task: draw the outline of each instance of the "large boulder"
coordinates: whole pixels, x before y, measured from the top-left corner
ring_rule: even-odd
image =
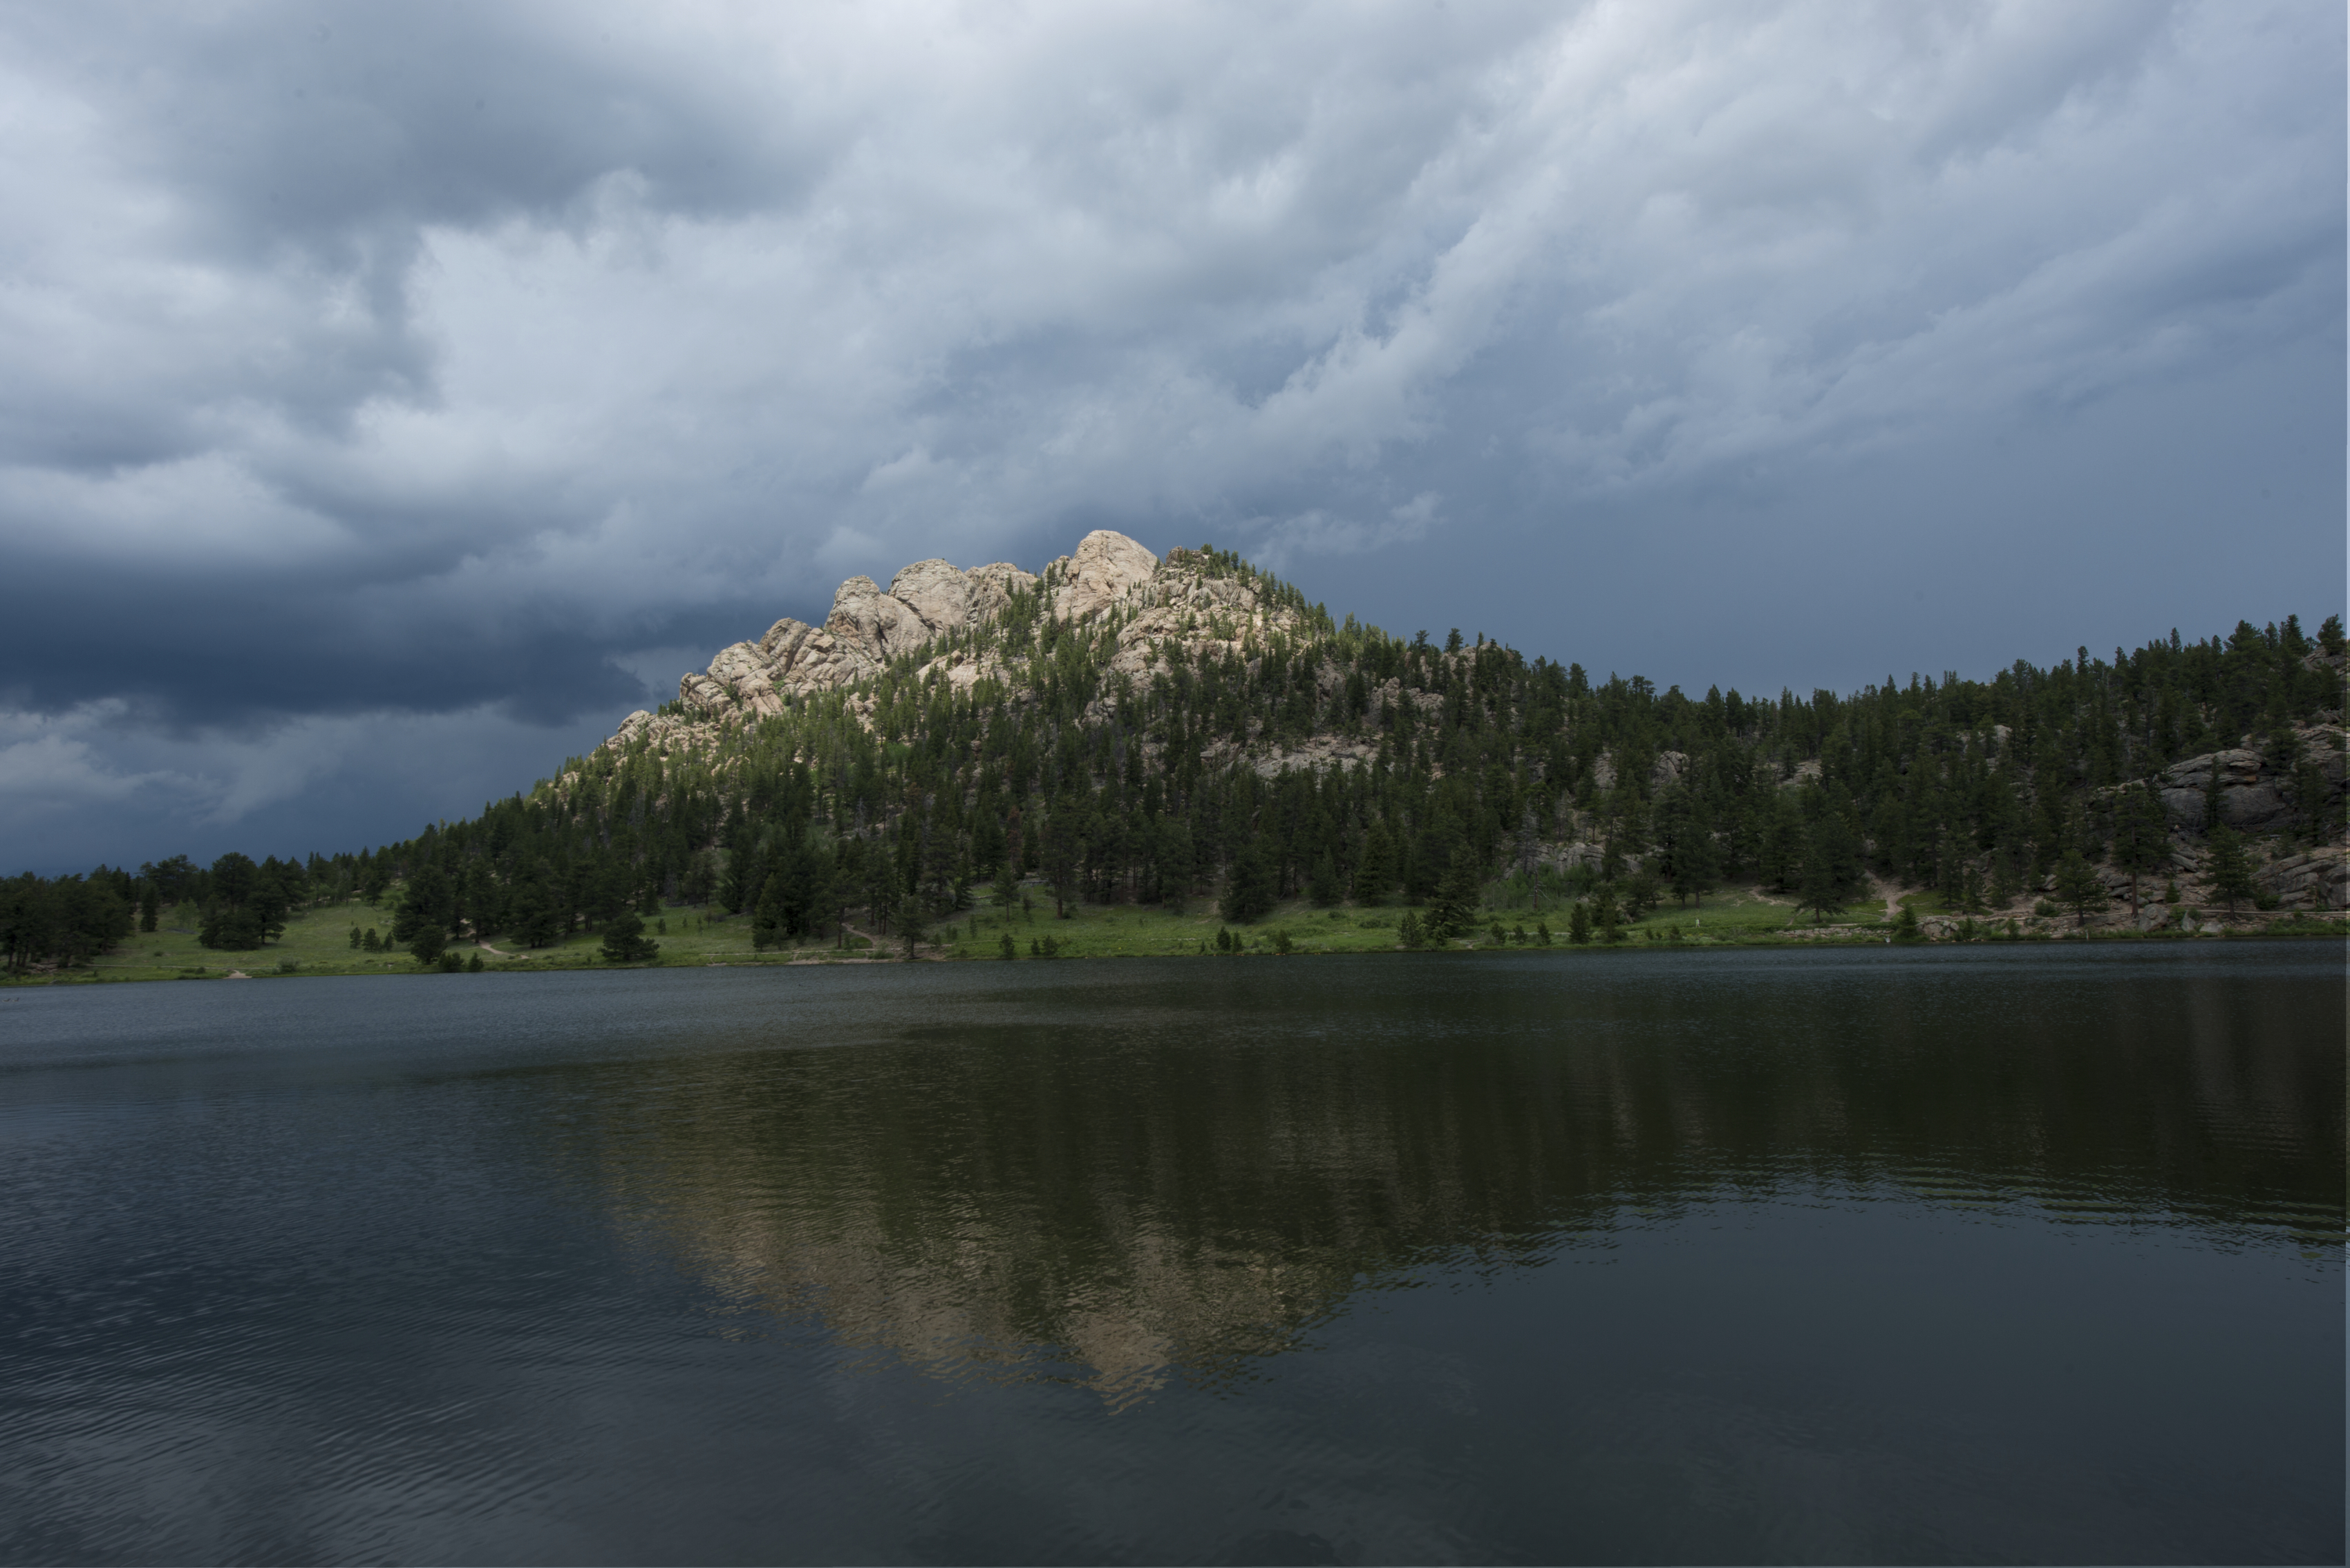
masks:
[[[1159,572],[1159,560],[1149,549],[1129,537],[1110,530],[1096,530],[1087,535],[1068,561],[1066,580],[1057,593],[1055,613],[1069,619],[1085,621],[1124,600],[1137,588],[1149,585]]]
[[[824,628],[845,646],[864,654],[877,666],[928,639],[929,632],[913,609],[884,592],[869,577],[859,576],[848,578],[839,587]]]
[[[730,690],[706,674],[690,673],[681,679],[679,695],[680,702],[690,711],[709,714],[722,713],[733,708],[733,698]]]
[[[877,673],[882,662],[866,641],[842,639],[827,628],[816,628],[798,644],[786,680],[787,689],[796,691],[830,691]]]
[[[738,642],[721,650],[708,668],[708,673],[713,679],[742,692],[750,685],[769,683],[773,678],[772,667],[758,646],[749,642]]]
[[[2297,818],[2297,814],[2277,784],[2265,781],[2251,785],[2224,788],[2221,797],[2221,817],[2230,826],[2242,832],[2265,833],[2290,826]]]
[[[772,683],[785,692],[806,692],[830,690],[869,675],[879,668],[880,659],[863,639],[846,642],[829,630],[811,627],[795,618],[779,619],[755,645],[770,669]]]
[[[2319,724],[2303,731],[2302,737],[2307,753],[2315,761],[2334,792],[2341,794],[2350,784],[2350,751],[2345,751],[2344,727],[2337,725]]]
[[[2270,766],[2257,750],[2240,746],[2186,759],[2163,771],[2156,787],[2168,820],[2191,831],[2204,831],[2207,800],[2217,774],[2221,822],[2237,830],[2254,833],[2268,832],[2289,826],[2298,820],[2298,813],[2290,796],[2291,772]],[[2301,731],[2298,739],[2304,756],[2315,763],[2337,795],[2343,791],[2345,765],[2338,728],[2316,725]]]
[[[2257,882],[2276,894],[2284,907],[2299,909],[2336,909],[2350,908],[2350,850],[2334,845],[2274,861],[2256,873]]]
[[[2232,748],[2184,760],[2163,771],[2157,789],[2168,820],[2198,833],[2206,829],[2206,808],[2215,771],[2218,774],[2221,803],[2221,820],[2240,826],[2229,806],[2231,794],[2254,788],[2260,782],[2260,760],[2258,753],[2246,748]]]
[[[788,617],[778,620],[760,640],[757,646],[779,675],[788,674],[803,646],[815,629],[803,621]]]
[[[776,670],[757,644],[742,641],[721,650],[708,669],[708,677],[732,692],[738,702],[759,714],[773,714],[783,711],[783,701],[775,688]]]
[[[968,625],[972,601],[971,585],[965,573],[943,559],[932,558],[904,566],[892,579],[889,595],[910,610],[928,633],[934,636]]]
[[[969,613],[972,624],[990,619],[1008,607],[1014,592],[1034,591],[1038,580],[1036,575],[1008,563],[993,563],[972,568],[965,575],[970,596]]]

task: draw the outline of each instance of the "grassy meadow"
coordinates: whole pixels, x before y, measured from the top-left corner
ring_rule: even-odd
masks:
[[[1056,957],[1195,956],[1216,953],[1218,931],[1229,929],[1243,953],[1273,953],[1284,933],[1295,954],[1395,950],[1405,909],[1399,904],[1325,909],[1293,899],[1253,926],[1233,927],[1218,918],[1212,899],[1200,898],[1182,909],[1071,904],[1066,918],[1056,917],[1050,890],[1031,883],[1010,909],[983,906],[926,927],[920,955],[926,959],[1002,959],[1007,935],[1017,961],[1043,957],[1048,940]],[[356,901],[295,911],[281,939],[248,951],[212,950],[197,945],[192,909],[166,911],[157,932],[137,933],[114,950],[62,978],[108,981],[285,977],[324,974],[416,974],[420,967],[405,951],[368,951],[351,947],[351,928],[389,932],[391,909]],[[646,921],[647,932],[660,943],[660,965],[850,961],[905,957],[903,934],[872,938],[854,929],[844,940],[754,951],[748,916],[725,917],[712,910],[674,905]],[[1770,940],[1812,926],[1788,901],[1749,888],[1711,893],[1699,906],[1665,905],[1623,928],[1627,944],[1712,944]],[[1481,910],[1475,931],[1447,945],[1456,950],[1493,948],[1497,923],[1504,948],[1537,948],[1541,924],[1549,923],[1552,947],[1566,947],[1565,906],[1496,885],[1496,902]],[[524,950],[506,939],[453,944],[451,950],[488,969],[578,968],[602,963],[599,934],[580,933],[546,949]],[[1846,922],[1872,925],[1881,921],[1882,905],[1870,900],[1846,913]]]

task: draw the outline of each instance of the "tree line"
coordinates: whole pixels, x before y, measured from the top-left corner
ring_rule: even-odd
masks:
[[[908,933],[1036,878],[1055,904],[1214,900],[1225,920],[1250,924],[1284,899],[1408,906],[1420,940],[1459,934],[1499,880],[1588,933],[1731,883],[1765,885],[1824,916],[1846,906],[1869,873],[1940,892],[1954,909],[1998,906],[2052,877],[2086,898],[2098,867],[2147,876],[2168,862],[2172,830],[2150,781],[2170,763],[2251,739],[2290,782],[2295,836],[2327,841],[2341,829],[2336,798],[2297,728],[2341,713],[2342,676],[2312,655],[2344,650],[2338,616],[2311,639],[2295,619],[2038,666],[2021,660],[1989,679],[1890,679],[1856,693],[1702,694],[1524,656],[1484,637],[1399,638],[1327,611],[1227,552],[1197,552],[1191,569],[1237,582],[1265,624],[1189,653],[1171,642],[1141,675],[1111,669],[1128,609],[1086,626],[1052,619],[1036,593],[850,690],[792,699],[783,712],[667,752],[649,734],[576,759],[534,788],[376,850],[256,863],[241,855],[12,883],[1,916],[11,963],[85,956],[172,911],[195,921],[207,946],[257,946],[303,903],[390,898],[390,939],[424,955],[453,936],[504,937],[528,948],[600,929],[615,956],[650,956],[641,920],[677,901],[748,916],[758,945]],[[987,656],[981,679],[957,685],[927,661],[941,651]]]

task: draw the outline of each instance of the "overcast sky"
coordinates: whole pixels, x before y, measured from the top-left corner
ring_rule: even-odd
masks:
[[[2340,3],[1706,4],[986,5],[121,5],[0,8],[0,871],[373,845],[526,786],[780,614],[820,619],[840,578],[931,556],[1039,566],[1092,527],[1241,548],[1330,605],[1401,631],[1457,626],[1595,670],[1774,692],[2001,666],[2298,614],[2313,625],[2345,601],[2345,14]]]

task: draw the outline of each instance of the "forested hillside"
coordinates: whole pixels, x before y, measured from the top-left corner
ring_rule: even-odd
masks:
[[[193,868],[180,863],[5,885],[9,963],[86,958],[177,905],[220,947],[253,947],[307,900],[383,899],[397,941],[430,950],[460,935],[538,945],[683,903],[750,916],[762,944],[918,929],[1037,879],[1059,904],[1215,900],[1226,920],[1255,922],[1285,900],[1406,907],[1399,940],[1441,943],[1470,930],[1480,905],[1512,889],[1547,899],[1563,931],[1602,938],[1661,900],[1695,907],[1719,888],[1752,885],[1826,919],[1874,877],[1933,895],[1930,907],[1970,924],[2171,925],[2164,895],[2210,908],[2344,906],[2344,636],[2338,616],[2309,638],[2296,620],[2003,670],[1987,679],[1909,676],[1849,693],[1689,693],[1451,633],[1399,636],[1328,612],[1227,552],[1173,551],[1163,564],[1119,535],[1098,534],[1041,574],[921,562],[884,592],[852,578],[821,629],[788,620],[681,682],[681,697],[527,792],[377,850]]]

